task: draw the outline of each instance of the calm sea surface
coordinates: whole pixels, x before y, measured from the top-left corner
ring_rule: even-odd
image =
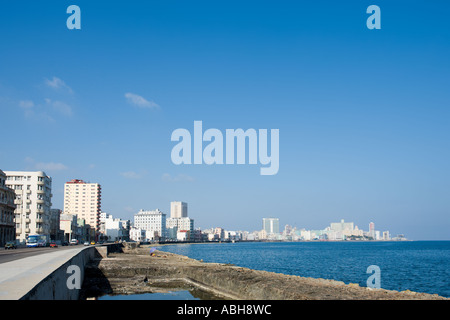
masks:
[[[170,252],[187,256],[191,258],[211,262],[228,263],[243,267],[305,277],[321,278],[338,280],[347,283],[357,283],[361,286],[366,286],[367,279],[371,274],[366,273],[368,265],[379,265],[381,272],[381,288],[400,291],[407,290],[436,294],[450,298],[450,241],[407,241],[405,242],[291,242],[269,243],[257,242],[191,244],[168,245],[158,247],[158,250]]]

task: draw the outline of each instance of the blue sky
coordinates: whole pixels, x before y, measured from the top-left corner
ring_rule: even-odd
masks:
[[[201,228],[220,226],[228,229],[255,230],[262,228],[262,217],[279,217],[281,227],[286,224],[309,229],[321,229],[340,219],[354,222],[365,231],[373,220],[377,230],[401,233],[412,239],[449,239],[450,215],[450,138],[450,30],[447,17],[450,5],[442,1],[224,1],[129,1],[119,4],[108,1],[16,1],[2,4],[0,11],[0,119],[3,132],[0,155],[0,170],[43,170],[53,178],[53,206],[63,208],[63,183],[74,178],[100,183],[103,189],[102,208],[117,217],[129,219],[140,209],[160,209],[169,215],[170,200],[188,201],[190,215]],[[260,176],[259,165],[174,165],[171,161],[171,132],[179,127],[193,131],[194,120],[202,120],[204,129],[280,129],[280,170],[276,176]],[[368,30],[366,9],[371,3],[381,7],[381,30]],[[81,9],[81,30],[68,30],[66,7],[76,3]]]

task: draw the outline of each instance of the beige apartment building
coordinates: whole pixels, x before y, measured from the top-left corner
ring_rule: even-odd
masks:
[[[194,233],[194,220],[188,217],[188,207],[187,203],[179,201],[172,201],[170,204],[170,218],[166,219],[166,223],[167,237],[172,240],[180,239],[178,233],[182,231],[186,233],[187,239],[184,240],[192,240]]]
[[[173,218],[184,218],[188,216],[187,207],[187,203],[179,201],[172,201],[170,205],[170,217]]]
[[[51,191],[52,185],[52,179],[41,171],[5,171],[6,177],[6,186],[14,190],[15,194],[15,202],[16,206],[14,219],[15,225],[16,239],[22,243],[26,242],[29,235],[48,235],[50,238],[51,212],[51,201],[52,195]]]
[[[97,183],[89,183],[78,179],[74,179],[65,183],[64,190],[64,208],[63,210],[64,214],[76,215],[77,217],[85,220],[85,224],[90,226],[90,238],[96,241],[100,230],[101,197],[101,186]]]
[[[6,242],[15,240],[15,225],[14,221],[15,201],[15,192],[10,188],[6,187],[6,181],[7,177],[5,173],[0,169],[0,246],[4,246]]]

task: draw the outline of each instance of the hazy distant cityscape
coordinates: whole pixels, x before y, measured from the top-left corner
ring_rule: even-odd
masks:
[[[407,240],[403,235],[391,236],[390,232],[375,230],[375,222],[369,222],[367,232],[350,221],[331,222],[330,225],[320,230],[311,230],[293,227],[287,224],[281,229],[279,219],[275,217],[261,217],[261,229],[252,231],[242,230],[228,230],[217,225],[203,230],[195,227],[194,219],[188,216],[188,203],[180,201],[171,201],[169,216],[158,209],[148,210],[141,210],[134,215],[133,221],[115,217],[101,210],[101,184],[72,179],[64,184],[64,205],[62,209],[53,207],[51,202],[52,194],[52,178],[41,171],[0,171],[0,199],[1,213],[0,246],[9,241],[14,241],[18,244],[26,244],[30,235],[42,237],[49,241],[56,241],[67,244],[74,240],[81,241],[128,241],[151,242],[193,242],[216,241],[335,241],[358,240]]]

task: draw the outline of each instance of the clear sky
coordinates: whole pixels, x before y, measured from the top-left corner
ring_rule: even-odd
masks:
[[[372,220],[377,230],[404,234],[411,239],[450,239],[450,26],[448,22],[450,3],[445,1],[122,1],[18,1],[2,2],[0,9],[0,122],[1,129],[0,170],[43,170],[53,178],[53,207],[63,208],[63,183],[75,178],[102,184],[102,209],[116,217],[131,219],[139,209],[159,209],[169,215],[170,200],[186,201],[196,227],[206,228],[220,226],[230,230],[260,230],[263,217],[279,217],[281,229],[285,224],[308,229],[321,229],[341,219],[354,222],[365,231]],[[202,120],[204,129],[280,129],[280,167],[277,176],[259,175],[260,165],[173,165],[170,156],[174,143],[170,141],[171,133],[179,127],[193,131],[194,120]],[[81,7],[81,30],[68,30],[66,8],[72,4]],[[372,4],[381,7],[381,30],[368,30],[366,8]]]

